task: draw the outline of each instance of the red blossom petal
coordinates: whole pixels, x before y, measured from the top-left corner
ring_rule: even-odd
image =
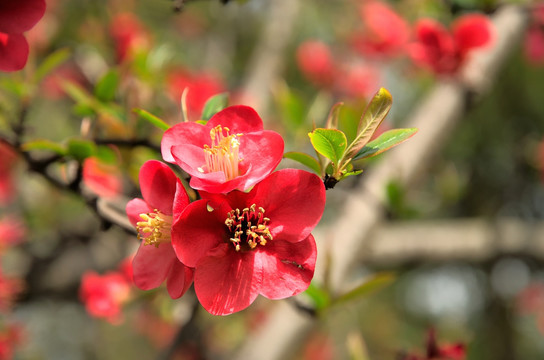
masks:
[[[178,221],[173,224],[172,231],[172,245],[177,255],[181,262],[190,267],[195,267],[199,260],[207,254],[211,250],[227,240],[227,229],[224,222],[227,217],[227,213],[231,210],[226,202],[210,206],[217,206],[213,211],[208,211],[208,200],[199,200],[188,205],[181,215]]]
[[[145,201],[154,209],[156,209],[167,215],[172,215],[173,203],[176,191],[178,179],[171,169],[167,165],[155,160],[151,160],[144,163],[140,169],[139,178],[142,195]]]
[[[206,125],[206,127],[210,129],[218,125],[229,128],[231,134],[242,133],[246,133],[260,131],[263,129],[263,123],[261,118],[253,108],[243,105],[236,105],[228,107],[217,113],[210,119]]]
[[[172,299],[176,299],[181,297],[189,288],[193,281],[194,271],[178,261],[173,263],[173,265],[167,278],[167,289],[169,294]]]
[[[143,240],[133,260],[133,276],[135,285],[142,290],[149,290],[160,286],[167,277],[174,265],[179,262],[170,243],[162,243],[157,247],[153,245],[144,245]]]
[[[126,208],[126,212],[130,222],[133,226],[137,226],[137,222],[142,221],[139,214],[145,214],[153,212],[154,209],[149,206],[144,200],[140,199],[132,199],[127,203]]]
[[[0,32],[0,71],[11,72],[21,70],[25,65],[28,59],[29,49],[28,42],[22,34],[8,34]]]
[[[459,59],[457,50],[452,36],[443,25],[436,21],[431,19],[421,19],[416,25],[416,36],[418,41],[410,47],[410,54],[414,62],[419,65],[430,69],[438,73],[452,73],[456,71],[459,65]]]
[[[269,242],[255,254],[263,268],[263,277],[262,286],[260,293],[264,296],[270,299],[280,299],[296,295],[306,290],[312,279],[314,274],[317,251],[315,241],[312,234],[305,239],[296,243],[292,243],[275,239]]]
[[[83,163],[83,181],[87,187],[95,193],[102,197],[109,198],[119,195],[122,191],[122,174],[120,170],[116,165],[104,162],[95,157],[87,157]]]
[[[492,25],[489,19],[485,15],[477,14],[469,14],[458,18],[452,26],[454,39],[460,52],[464,53],[472,49],[486,45],[491,41],[492,35],[491,28],[492,30]]]
[[[333,83],[335,72],[335,64],[329,47],[321,41],[314,40],[302,43],[298,48],[296,54],[297,65],[304,75],[312,82],[319,86],[329,87]]]
[[[230,244],[223,244],[212,252],[202,259],[195,270],[195,292],[202,306],[210,313],[214,315],[227,315],[247,308],[257,298],[263,277],[262,269],[258,264],[254,264],[255,258],[255,252],[235,252]]]
[[[294,169],[284,169],[273,173],[261,182],[249,193],[246,206],[254,203],[266,210],[265,216],[270,218],[269,228],[274,238],[294,242],[305,239],[320,220],[324,210],[326,198],[324,185],[319,177],[306,171]]]
[[[45,0],[0,0],[0,32],[15,34],[20,34],[32,28],[43,16],[45,12],[46,6]]]
[[[161,143],[161,153],[164,160],[172,163],[176,162],[171,153],[171,149],[176,146],[188,144],[193,145],[200,149],[201,154],[198,156],[204,159],[204,156],[202,150],[205,144],[210,144],[210,128],[196,123],[188,122],[180,123],[173,126],[164,133]],[[187,154],[183,156],[184,161],[193,162],[197,160],[184,160]]]

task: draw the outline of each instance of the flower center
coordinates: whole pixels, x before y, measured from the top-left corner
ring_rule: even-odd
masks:
[[[211,145],[204,145],[205,161],[206,161],[205,168],[197,168],[201,172],[207,172],[207,173],[220,171],[224,173],[227,181],[234,179],[238,176],[238,163],[243,160],[239,158],[239,151],[240,141],[237,139],[243,134],[229,134],[230,130],[226,127],[218,125],[210,130]]]
[[[256,249],[257,245],[265,246],[268,240],[274,240],[267,225],[270,219],[264,216],[265,210],[261,207],[257,208],[255,203],[248,208],[244,208],[241,212],[239,208],[229,211],[225,223],[231,234],[230,240],[235,247],[236,251],[240,251],[243,247],[246,250]]]
[[[140,217],[143,221],[137,222],[138,240],[144,239],[144,245],[154,245],[158,247],[160,243],[171,242],[171,236],[172,216],[164,214],[155,208],[154,212],[141,214]]]

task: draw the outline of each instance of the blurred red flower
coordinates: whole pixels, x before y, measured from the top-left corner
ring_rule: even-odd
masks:
[[[334,81],[335,75],[335,64],[329,47],[324,43],[318,40],[309,40],[300,44],[296,52],[296,60],[299,68],[307,79],[318,86],[327,88],[331,86]]]
[[[399,357],[399,360],[466,360],[466,348],[464,344],[460,343],[438,345],[436,338],[436,331],[432,328],[427,331],[426,350],[425,355],[411,354],[405,354]]]
[[[18,278],[10,277],[6,276],[2,271],[0,265],[0,312],[6,313],[10,310],[15,299],[18,294],[22,291],[23,287],[22,281]]]
[[[26,229],[24,223],[20,219],[13,215],[8,215],[0,218],[0,254],[11,247],[20,243],[24,240],[26,233]]]
[[[110,34],[113,39],[115,48],[117,62],[120,63],[133,60],[134,56],[138,53],[148,49],[151,45],[151,37],[148,31],[136,16],[131,13],[121,13],[116,15],[111,19],[110,30]]]
[[[534,5],[531,9],[530,23],[524,40],[524,53],[529,62],[535,65],[539,65],[544,64],[544,1]]]
[[[352,40],[353,47],[364,55],[372,57],[391,57],[403,54],[406,50],[410,35],[410,29],[406,21],[396,13],[386,4],[379,1],[365,1],[360,7],[360,14],[363,24],[363,28],[361,32],[353,35]]]
[[[415,26],[416,42],[410,45],[410,54],[414,63],[422,67],[430,70],[437,74],[455,74],[464,63],[471,51],[476,49],[485,47],[491,43],[493,35],[493,31],[492,24],[486,16],[479,14],[469,14],[460,17],[454,21],[451,28],[451,32],[440,23],[432,19],[423,19],[418,21]]]
[[[180,213],[189,203],[189,198],[182,184],[173,172],[167,165],[155,160],[149,160],[141,167],[139,177],[140,185],[143,199],[134,199],[128,202],[126,209],[129,220],[138,230],[138,237],[141,243],[133,261],[133,277],[135,285],[144,291],[159,287],[166,279],[169,296],[174,299],[181,297],[192,284],[193,272],[177,259],[171,244],[171,226]]]
[[[124,276],[119,272],[109,272],[103,275],[100,275],[93,271],[87,271],[82,277],[80,291],[80,297],[85,305],[87,311],[91,316],[104,319],[112,323],[118,323],[122,321],[122,313],[121,315],[122,304],[128,300],[130,295],[130,285]]]
[[[259,182],[274,170],[282,159],[284,147],[283,139],[279,134],[273,131],[263,130],[263,122],[257,113],[250,107],[240,105],[229,107],[215,114],[204,126],[196,123],[186,122],[175,125],[164,133],[161,145],[162,155],[165,161],[178,164],[182,169],[191,175],[190,186],[195,189],[215,193],[226,193],[234,189],[245,190]]]
[[[23,339],[22,328],[17,324],[4,324],[0,333],[0,360],[8,360],[13,359],[15,347],[22,343]]]
[[[46,6],[45,0],[0,0],[0,71],[4,71],[8,72],[21,70],[25,65],[27,61],[29,52],[29,46],[27,41],[23,34],[34,26],[43,16],[45,12]]]
[[[339,69],[338,78],[336,85],[338,92],[345,96],[352,98],[367,98],[375,93],[379,88],[379,72],[375,67],[362,63],[346,63]]]
[[[0,141],[0,158],[2,159],[0,162],[0,205],[4,205],[12,201],[15,194],[14,184],[13,179],[12,170],[17,160],[17,155],[14,149],[10,146]]]
[[[171,98],[176,104],[180,103],[183,91],[187,88],[186,103],[189,121],[194,121],[199,120],[206,101],[211,97],[225,91],[225,86],[220,77],[213,74],[205,72],[195,73],[180,69],[176,69],[168,74],[166,80],[168,93]]]
[[[83,181],[86,186],[99,196],[106,198],[111,198],[119,195],[122,191],[122,173],[118,166],[115,164],[105,162],[95,157],[87,157],[83,163]]]
[[[226,315],[245,309],[261,294],[270,299],[280,299],[293,296],[307,289],[314,274],[316,255],[316,244],[311,232],[321,218],[325,204],[325,191],[321,178],[302,170],[286,169],[273,173],[257,184],[249,193],[233,191],[225,195],[201,193],[203,199],[190,204],[173,227],[172,242],[178,258],[188,266],[195,267],[195,291],[200,302],[207,311],[215,315]]]

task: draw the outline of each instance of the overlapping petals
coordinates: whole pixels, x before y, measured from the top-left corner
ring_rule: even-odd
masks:
[[[46,5],[44,0],[0,0],[0,71],[6,71],[8,72],[20,70],[25,66],[29,52],[29,46],[27,41],[22,34],[30,29],[41,19],[45,12]]]
[[[173,227],[172,244],[179,259],[188,266],[195,268],[195,290],[201,304],[212,314],[225,315],[244,309],[252,303],[259,294],[271,299],[280,299],[298,294],[308,287],[314,273],[316,257],[316,246],[311,232],[321,218],[325,203],[325,189],[319,177],[301,170],[288,169],[275,172],[259,183],[248,193],[233,191],[225,195],[201,193],[203,199],[192,203],[185,209]],[[235,234],[237,223],[244,234]]]
[[[264,130],[262,121],[258,114],[250,107],[240,105],[228,107],[214,115],[205,126],[195,123],[188,122],[177,124],[165,132],[161,144],[162,155],[165,161],[174,162],[192,176],[190,186],[195,189],[213,193],[226,193],[234,189],[246,190],[263,179],[277,167],[283,156],[284,144],[282,137],[276,132]],[[218,129],[226,136],[230,136],[229,140],[238,142],[235,146],[236,154],[230,149],[222,148],[217,151],[222,165],[235,172],[234,177],[218,166],[208,166],[205,149],[212,146],[212,132]]]
[[[420,66],[428,69],[438,74],[455,74],[463,64],[469,53],[475,49],[483,47],[487,45],[492,41],[493,35],[492,24],[486,16],[478,14],[469,14],[460,17],[453,23],[451,32],[438,22],[431,19],[422,19],[416,25],[415,31],[417,40],[410,48],[410,54],[414,62]]]
[[[142,241],[133,261],[133,276],[136,286],[143,290],[149,290],[157,287],[166,280],[168,292],[172,298],[180,298],[190,286],[193,278],[193,271],[180,263],[175,254],[170,241],[170,229],[166,229],[157,243],[148,243],[150,234],[145,232],[139,234]],[[168,166],[158,161],[152,160],[147,162],[141,167],[139,178],[143,199],[133,199],[127,204],[126,211],[129,219],[133,225],[139,227],[138,223],[142,221],[141,214],[154,216],[159,213],[163,216],[175,219],[188,204],[189,200],[186,192],[179,180]],[[168,228],[171,224],[161,224]]]

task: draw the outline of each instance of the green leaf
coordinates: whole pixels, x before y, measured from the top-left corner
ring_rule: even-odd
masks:
[[[70,81],[63,81],[61,82],[63,90],[79,105],[82,104],[90,107],[94,107],[96,101],[92,95],[90,94],[83,88],[78,84],[74,82]]]
[[[394,273],[378,273],[371,278],[367,281],[337,298],[333,300],[333,304],[336,305],[348,302],[353,300],[360,299],[368,295],[372,292],[376,291],[388,285],[395,280],[396,277]]]
[[[345,159],[351,159],[367,144],[375,131],[386,117],[392,105],[392,98],[390,93],[386,89],[381,88],[367,106],[362,116],[359,124],[356,138],[349,146],[345,154]]]
[[[120,82],[120,77],[119,72],[115,69],[111,69],[104,75],[100,79],[96,85],[94,93],[97,98],[102,101],[111,101],[114,99],[118,86]]]
[[[345,135],[342,131],[334,129],[328,129],[318,128],[308,134],[312,144],[316,151],[330,160],[337,165],[343,155],[347,145],[347,140]]]
[[[351,171],[347,172],[342,175],[342,179],[349,176],[352,176],[361,174],[364,171],[362,170],[358,170],[354,171]]]
[[[72,156],[79,161],[81,161],[88,157],[92,156],[96,150],[96,146],[94,142],[85,139],[73,138],[68,141],[67,146],[68,154]]]
[[[228,93],[224,92],[226,93],[221,93],[213,96],[208,99],[205,104],[202,112],[201,119],[204,120],[208,120],[214,115],[228,106]]]
[[[308,288],[304,293],[312,300],[314,306],[317,310],[321,310],[325,308],[330,304],[331,300],[329,294],[324,290],[320,287],[316,286],[314,282],[311,282]]]
[[[293,152],[288,152],[284,153],[283,157],[289,159],[296,161],[308,167],[309,168],[318,175],[320,176],[321,174],[321,168],[319,162],[313,157],[305,153],[292,151]]]
[[[98,146],[98,147],[95,153],[96,158],[98,158],[101,162],[109,164],[113,164],[114,165],[119,163],[118,153],[112,148],[113,147],[101,145],[103,146]]]
[[[66,148],[60,144],[57,143],[50,140],[44,139],[38,139],[31,141],[27,142],[22,145],[22,149],[25,151],[40,150],[44,150],[53,152],[60,155],[66,155]]]
[[[132,110],[137,114],[143,119],[147,121],[156,127],[164,131],[168,130],[171,127],[165,121],[146,111],[142,109],[136,108]]]
[[[353,158],[355,160],[375,156],[393,147],[398,145],[412,137],[418,130],[417,128],[408,128],[406,129],[394,129],[387,131],[382,134],[377,138],[370,142],[361,149]]]
[[[326,128],[329,129],[337,129],[338,127],[338,123],[339,115],[340,111],[344,105],[344,103],[343,102],[339,102],[335,104],[334,104],[329,113],[326,123]]]
[[[38,67],[34,75],[34,80],[39,83],[45,77],[58,67],[68,60],[71,55],[71,51],[67,48],[63,48],[55,51],[46,57],[41,63]]]

